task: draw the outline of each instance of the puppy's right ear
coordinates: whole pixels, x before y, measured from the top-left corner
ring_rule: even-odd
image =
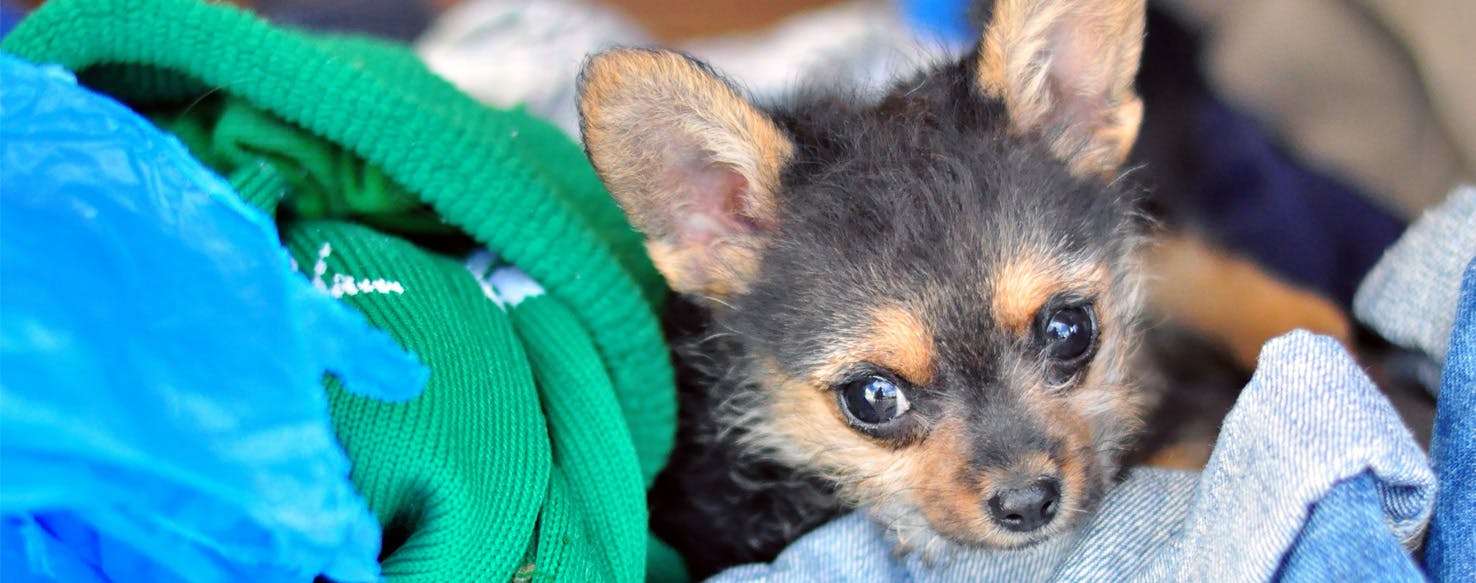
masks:
[[[703,65],[675,52],[624,49],[602,53],[588,60],[580,79],[579,109],[585,150],[606,186],[636,227],[646,234],[649,254],[672,288],[680,292],[719,298],[746,290],[757,271],[761,247],[777,221],[777,193],[781,173],[794,148],[777,125]]]

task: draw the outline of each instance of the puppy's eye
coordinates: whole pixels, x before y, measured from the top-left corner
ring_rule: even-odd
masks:
[[[911,409],[911,405],[903,390],[897,383],[881,376],[868,376],[848,383],[841,388],[839,395],[842,407],[854,420],[866,425],[880,425],[899,418]]]
[[[1070,306],[1056,309],[1041,320],[1040,334],[1043,341],[1047,357],[1054,362],[1061,363],[1073,362],[1087,355],[1093,347],[1097,331],[1093,312],[1089,306]]]

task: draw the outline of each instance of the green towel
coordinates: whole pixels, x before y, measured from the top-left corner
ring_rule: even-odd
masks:
[[[276,216],[284,242],[306,278],[356,308],[431,366],[432,376],[421,398],[393,405],[355,397],[326,379],[336,431],[354,463],[353,480],[384,526],[384,573],[393,580],[450,581],[529,579],[680,579],[680,562],[647,536],[644,492],[668,455],[676,431],[673,374],[655,313],[665,291],[631,228],[605,193],[578,147],[551,126],[517,111],[495,111],[476,103],[427,71],[406,48],[361,38],[320,36],[276,28],[232,7],[185,0],[50,0],[9,34],[0,48],[37,63],[57,63],[77,73],[82,83],[122,100],[176,134],[199,158],[228,178],[245,200]]]

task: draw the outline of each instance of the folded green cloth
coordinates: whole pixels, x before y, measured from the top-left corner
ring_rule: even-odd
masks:
[[[384,528],[384,574],[394,580],[452,581],[556,578],[630,580],[680,577],[680,562],[649,541],[644,493],[669,453],[676,429],[673,374],[654,311],[666,292],[623,216],[608,198],[578,147],[551,126],[520,112],[488,110],[429,73],[406,48],[360,38],[318,36],[280,29],[229,6],[182,0],[50,0],[9,34],[0,48],[37,63],[57,63],[77,73],[81,81],[130,105],[177,135],[195,155],[229,179],[243,199],[276,215],[284,243],[306,278],[361,311],[429,366],[433,373],[422,397],[394,405],[356,397],[326,379],[336,431],[354,464],[353,480]]]

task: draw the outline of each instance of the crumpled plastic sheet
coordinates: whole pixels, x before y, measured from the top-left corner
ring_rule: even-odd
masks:
[[[417,396],[430,373],[419,362],[349,308],[330,299],[293,271],[269,218],[239,200],[226,182],[200,165],[181,145],[120,104],[80,87],[67,72],[0,55],[0,459],[0,579],[8,581],[308,581],[320,575],[340,582],[377,580],[380,526],[349,480],[350,464],[334,436],[322,377],[330,371],[358,394],[390,401]]]

